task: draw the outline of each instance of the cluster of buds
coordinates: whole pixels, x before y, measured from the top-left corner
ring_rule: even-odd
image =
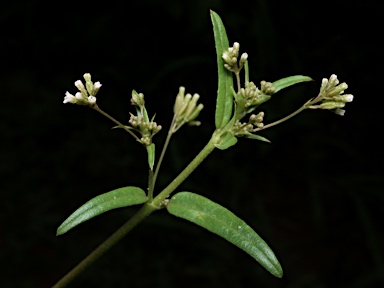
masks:
[[[191,125],[197,126],[201,124],[199,121],[194,121],[197,117],[204,106],[201,103],[197,105],[197,101],[198,101],[200,97],[196,92],[193,96],[189,93],[185,95],[185,87],[179,87],[179,93],[177,94],[174,106],[174,115],[175,119],[174,122],[178,128],[182,126],[183,124],[187,123]]]
[[[263,120],[264,116],[264,112],[260,112],[257,115],[253,114],[252,114],[249,119],[249,123],[255,126],[260,129],[264,127]]]
[[[132,91],[132,96],[131,101],[132,105],[138,106],[137,113],[137,117],[130,112],[130,118],[129,122],[132,126],[132,128],[140,133],[142,137],[139,140],[139,142],[148,147],[152,142],[152,137],[162,129],[162,126],[153,121],[153,118],[149,120],[147,112],[144,106],[144,94],[135,92],[137,91]]]
[[[237,73],[242,69],[246,61],[247,61],[248,55],[247,53],[243,53],[240,58],[239,65],[238,62],[239,50],[240,46],[238,42],[233,43],[233,47],[229,47],[225,52],[224,50],[222,57],[225,63],[224,66],[226,69],[232,72]]]
[[[255,132],[259,129],[263,128],[264,124],[263,125],[264,112],[259,112],[257,115],[253,114],[250,116],[249,121],[248,123],[242,123],[239,121],[236,122],[231,130],[232,133],[236,136],[248,136],[252,133]]]
[[[257,115],[253,114],[250,117],[248,123],[241,123],[238,119],[232,128],[230,130],[231,134],[235,136],[236,137],[243,137],[257,140],[270,143],[270,141],[264,137],[254,133],[260,130],[264,127],[263,120],[264,116],[264,112],[259,112]]]
[[[259,90],[253,82],[246,82],[245,84],[245,88],[241,88],[238,94],[245,100],[244,107],[250,107],[259,105],[270,99],[270,95],[273,94],[273,93],[275,89],[272,85],[272,83],[264,81],[261,81],[261,90]]]
[[[100,82],[93,83],[91,80],[91,74],[87,73],[83,75],[86,84],[84,85],[81,80],[76,80],[75,85],[78,89],[81,92],[77,92],[74,96],[67,91],[65,95],[63,103],[69,103],[81,105],[84,105],[92,107],[97,104],[96,103],[96,97],[95,97],[101,86]]]
[[[349,94],[343,94],[348,87],[346,83],[339,84],[339,81],[334,73],[329,79],[323,78],[322,83],[318,96],[312,100],[308,104],[308,108],[313,109],[324,109],[331,110],[335,109],[334,112],[339,115],[343,116],[346,110],[340,109],[344,107],[346,103],[353,101],[353,95]],[[318,103],[321,102],[321,104],[313,105]]]

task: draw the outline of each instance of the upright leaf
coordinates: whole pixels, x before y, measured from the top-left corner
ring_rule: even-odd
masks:
[[[146,146],[147,150],[148,158],[148,163],[151,170],[153,170],[154,163],[155,159],[155,145],[156,144],[152,143],[148,146]]]
[[[218,14],[211,10],[210,14],[214,32],[214,36],[216,49],[218,70],[218,90],[216,103],[215,122],[216,128],[223,128],[229,121],[232,115],[233,105],[233,100],[231,92],[231,87],[233,87],[233,80],[232,73],[224,67],[224,61],[222,58],[223,52],[229,48],[229,44],[225,28],[221,19]]]
[[[281,90],[290,86],[303,82],[313,81],[313,79],[307,76],[297,75],[293,76],[292,76],[280,79],[272,83],[272,84],[275,88],[274,94]]]
[[[87,202],[79,208],[73,213],[61,224],[57,230],[57,236],[65,233],[76,226],[96,216],[106,212],[113,209],[139,204],[145,203],[147,201],[147,197],[145,193],[141,188],[129,186],[117,189],[100,195],[94,198]]]
[[[202,196],[189,192],[180,192],[173,196],[170,200],[167,206],[167,210],[173,215],[190,221],[222,237],[243,250],[251,256],[263,266],[268,271],[275,276],[281,278],[283,274],[281,266],[273,252],[262,238],[249,226],[242,220],[225,208],[214,202]]]

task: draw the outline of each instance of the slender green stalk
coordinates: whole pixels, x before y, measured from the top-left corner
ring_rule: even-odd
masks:
[[[200,152],[189,164],[167,187],[155,197],[152,203],[155,206],[161,206],[164,200],[183,182],[198,166],[215,148],[215,147],[212,140],[210,140],[207,144]]]
[[[277,125],[293,117],[307,108],[306,107],[305,105],[303,106],[294,112],[287,116],[279,120],[272,123],[266,125],[261,128],[257,128],[253,130],[254,132],[266,129],[273,126]]]
[[[140,142],[140,140],[133,132],[120,122],[102,110],[95,104],[92,108],[115,123],[120,127],[122,128],[130,134],[138,141]]]
[[[52,288],[60,288],[65,287],[74,279],[84,270],[94,262],[112,247],[128,233],[138,224],[144,220],[145,218],[158,209],[158,208],[153,206],[149,204],[144,204],[141,209],[116,231],[100,245],[85,258],[76,266],[54,285]]]
[[[154,184],[155,184],[154,174],[152,169],[149,169],[148,184],[148,202],[151,202],[153,199]]]
[[[175,133],[175,116],[174,116],[164,144],[154,173],[153,178],[153,182],[152,180],[153,185],[149,188],[148,195],[150,202],[153,198],[153,193],[156,182],[160,168],[161,165],[166,151],[173,133]]]
[[[245,61],[244,65],[245,75],[245,81],[246,83],[249,82],[249,68],[248,61]]]
[[[240,78],[240,72],[239,70],[236,72],[234,72],[236,77],[237,87],[237,92],[240,92],[241,87]]]

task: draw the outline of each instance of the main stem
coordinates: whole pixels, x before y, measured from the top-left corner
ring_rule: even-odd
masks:
[[[167,187],[155,197],[152,203],[155,206],[161,206],[163,201],[190,175],[207,156],[215,149],[215,145],[213,144],[212,139],[207,143],[207,144],[200,152],[189,164]]]
[[[51,288],[60,288],[65,287],[83,271],[105,253],[148,216],[162,206],[164,200],[182,183],[215,148],[215,147],[211,139],[206,146],[201,151],[179,175],[156,197],[150,202],[148,202],[122,226],[108,238],[84,259],[61,279]]]
[[[149,204],[144,204],[140,210],[122,226],[117,230],[85,258],[79,263],[69,272],[51,288],[60,288],[65,287],[84,270],[94,262],[112,247],[119,241],[138,224],[143,221],[146,217],[159,208]]]

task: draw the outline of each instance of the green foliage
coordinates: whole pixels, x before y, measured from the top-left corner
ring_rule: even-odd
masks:
[[[215,142],[215,147],[221,150],[225,150],[236,144],[238,140],[237,139],[233,134],[232,132],[228,131],[227,131],[222,134],[220,134],[220,136],[216,143]]]
[[[168,212],[175,216],[185,219],[194,223],[222,237],[246,252],[258,262],[268,271],[275,276],[281,278],[283,274],[281,266],[273,252],[263,239],[247,224],[227,209],[216,203],[200,195],[189,192],[179,192],[171,198],[167,206]]]
[[[148,146],[146,146],[148,157],[148,164],[151,170],[153,170],[155,159],[155,145],[156,144],[152,143]]]
[[[95,197],[87,202],[70,215],[59,227],[57,230],[57,235],[63,234],[67,232],[71,229],[84,222],[110,210],[134,205],[141,204],[147,201],[147,197],[145,193],[141,188],[129,186],[117,189],[100,195]]]
[[[335,74],[328,79],[323,79],[320,93],[291,114],[275,122],[264,125],[264,111],[250,115],[247,122],[243,122],[245,117],[271,98],[273,94],[292,85],[313,80],[309,77],[300,75],[285,78],[272,82],[260,81],[260,90],[253,82],[249,82],[248,53],[242,53],[239,59],[240,44],[236,42],[230,47],[223,22],[215,12],[210,11],[214,34],[218,67],[218,90],[216,103],[215,120],[216,129],[206,146],[173,181],[157,195],[153,195],[158,172],[166,150],[172,135],[185,124],[199,125],[201,121],[194,121],[203,107],[202,103],[197,105],[200,95],[185,94],[185,88],[181,86],[174,105],[174,116],[155,170],[155,145],[152,141],[153,136],[161,130],[162,126],[153,121],[154,117],[150,120],[145,106],[144,95],[133,90],[131,102],[136,108],[136,117],[131,113],[130,123],[132,128],[123,124],[106,113],[97,106],[95,95],[102,85],[98,82],[90,83],[90,73],[84,74],[91,96],[85,93],[79,101],[79,93],[73,95],[67,92],[63,103],[78,104],[92,108],[105,116],[134,137],[139,142],[145,146],[147,151],[149,171],[148,182],[148,195],[139,187],[124,187],[98,196],[87,202],[66,219],[56,232],[58,236],[86,221],[109,210],[139,204],[144,204],[138,212],[92,253],[69,273],[55,287],[62,287],[86,266],[112,246],[139,223],[155,211],[166,207],[170,214],[190,221],[222,237],[246,252],[274,276],[281,278],[283,274],[282,268],[274,253],[266,243],[249,225],[225,208],[200,195],[189,192],[179,192],[169,200],[167,199],[175,190],[215,148],[226,150],[238,142],[238,137],[244,137],[265,142],[271,141],[254,133],[278,124],[289,119],[305,109],[335,109],[336,114],[342,115],[346,112],[342,109],[346,103],[354,100],[352,95],[342,95],[348,86],[344,83],[340,84]],[[240,71],[245,68],[245,84],[240,80]],[[79,79],[74,85],[81,91],[85,89]],[[233,84],[233,73],[236,78],[236,92]],[[132,130],[141,134],[139,138]]]
[[[223,52],[229,48],[229,44],[225,28],[221,19],[218,14],[211,10],[211,17],[214,33],[215,42],[216,48],[218,71],[218,88],[216,104],[215,121],[216,128],[223,128],[229,121],[232,115],[233,105],[233,99],[231,89],[233,86],[233,80],[232,73],[224,68],[224,61],[222,58]]]
[[[313,81],[313,79],[307,76],[297,75],[293,76],[292,76],[280,79],[272,83],[272,84],[275,88],[274,93],[276,93],[283,89],[293,85],[296,84],[304,82]]]

